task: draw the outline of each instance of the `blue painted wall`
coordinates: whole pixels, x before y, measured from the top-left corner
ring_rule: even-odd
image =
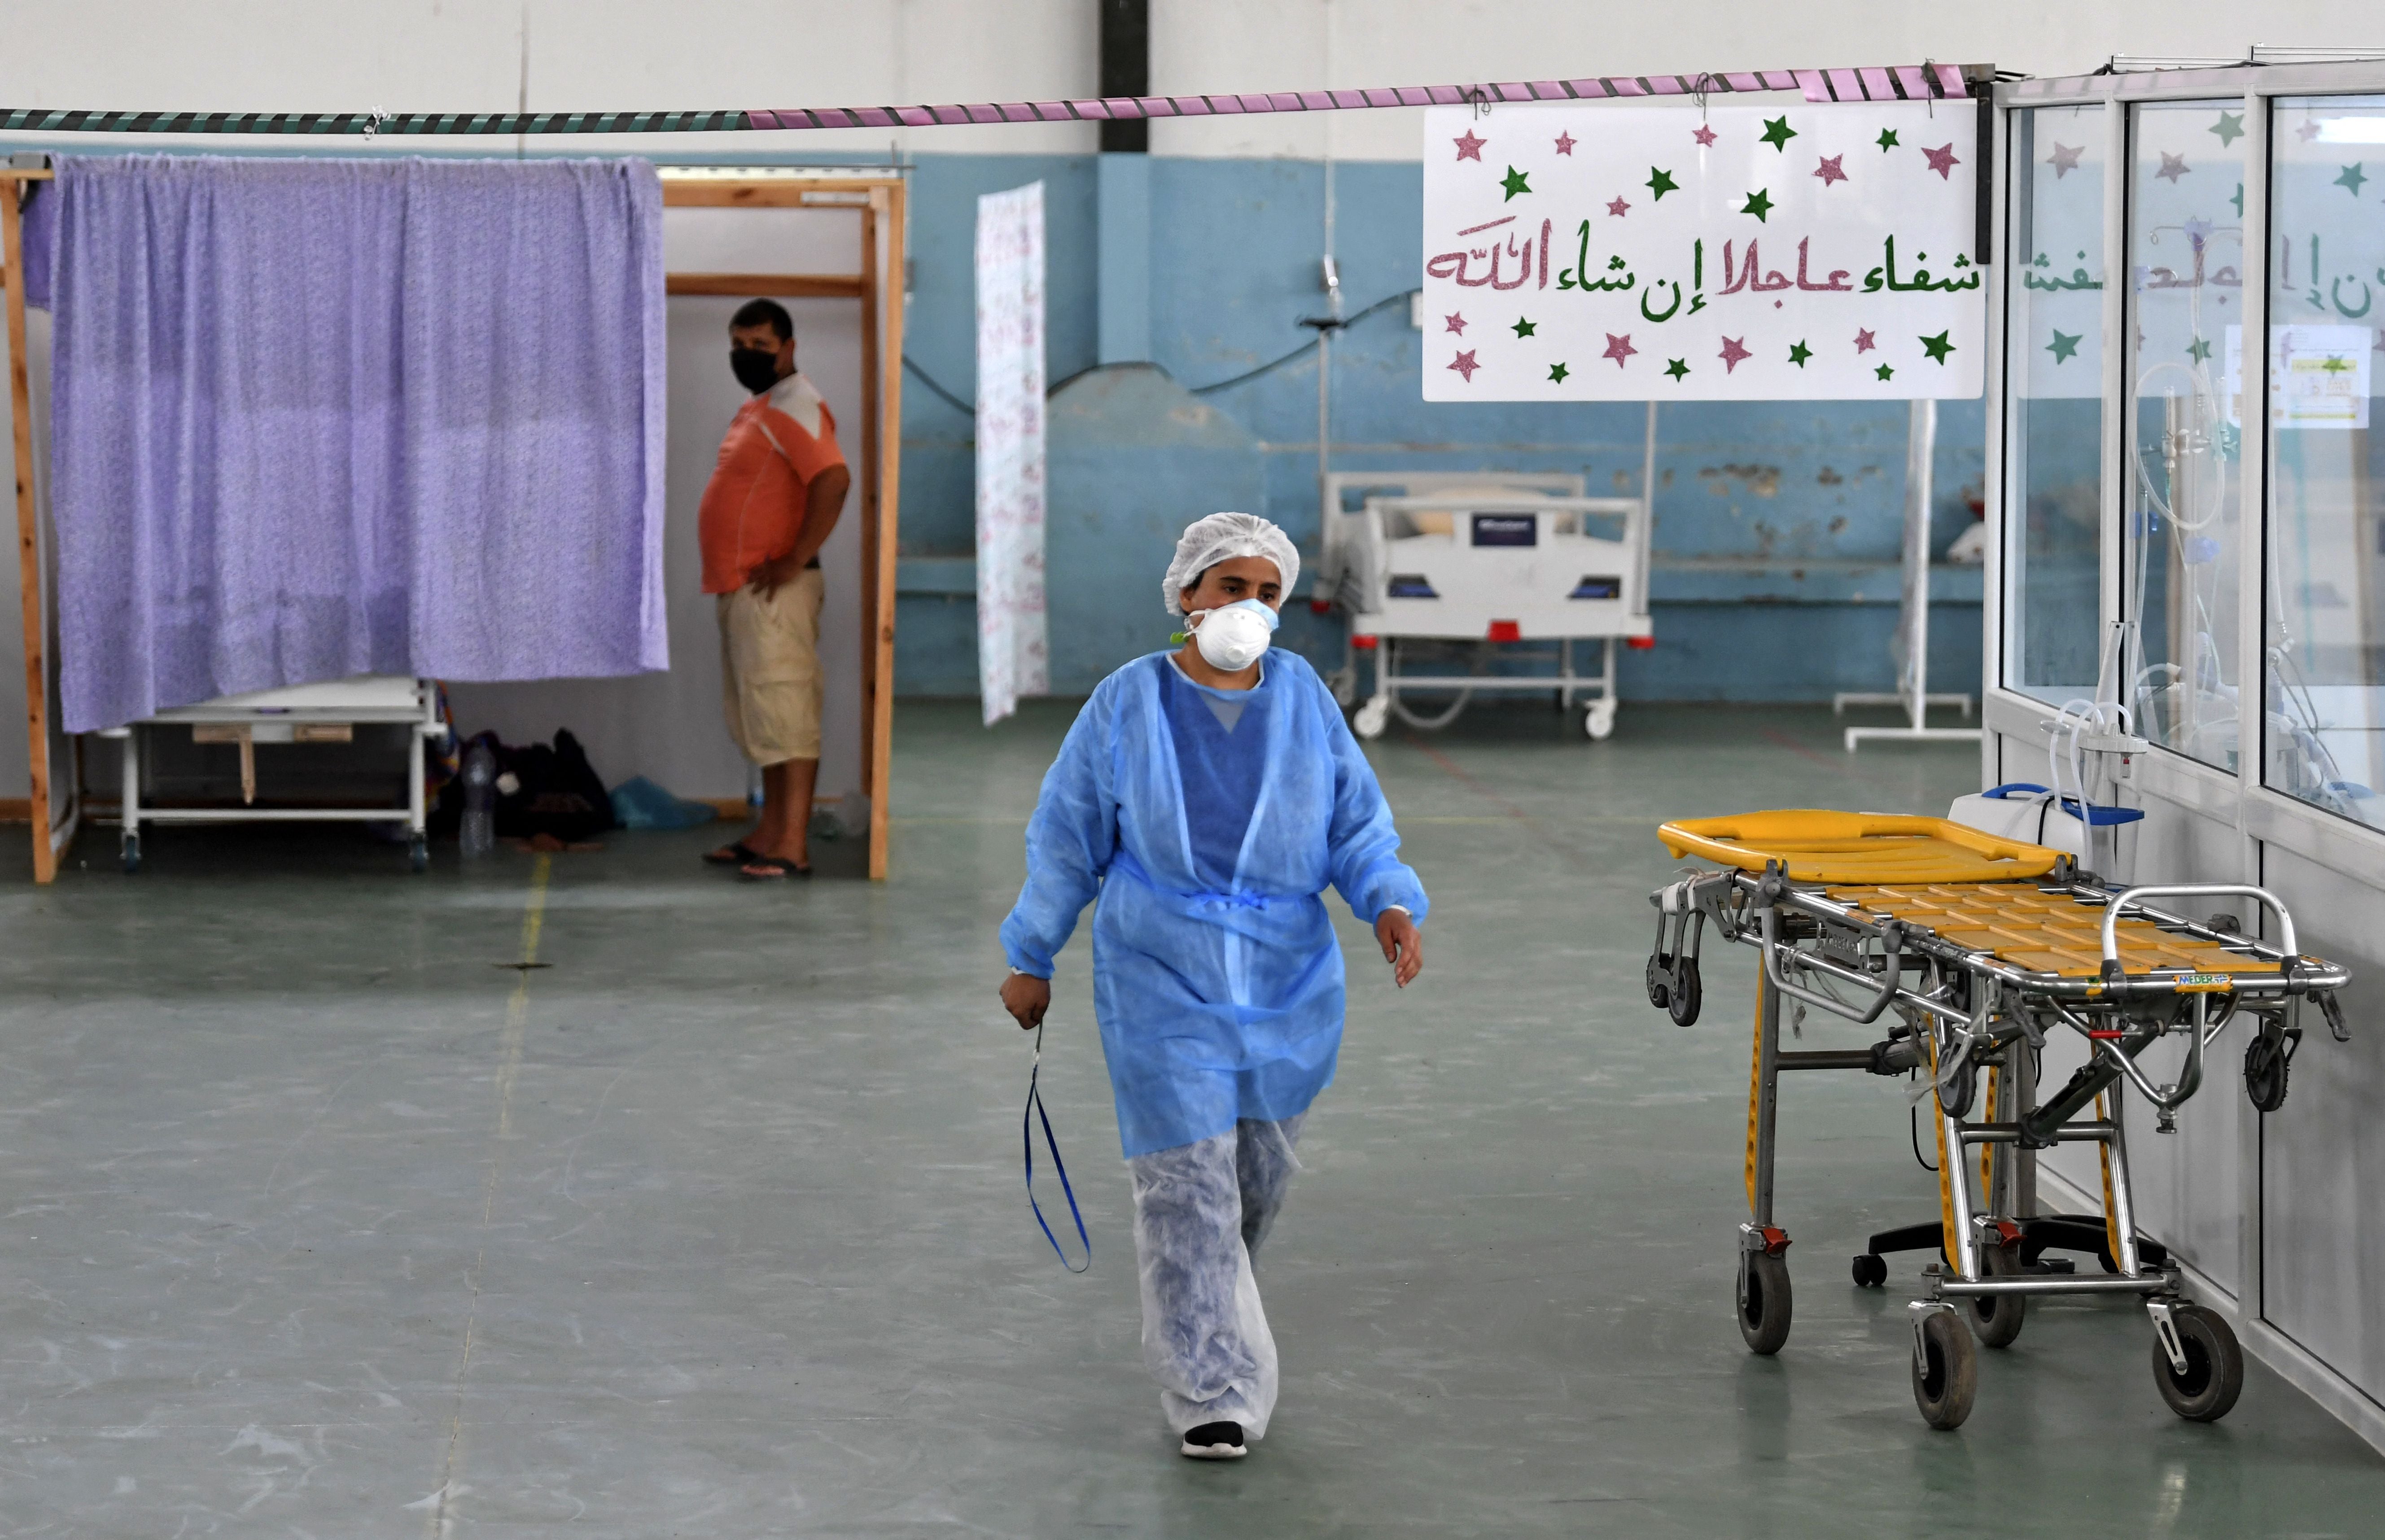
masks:
[[[1318,162],[1152,159],[1148,170],[1149,242],[1102,239],[1096,157],[924,156],[911,202],[916,273],[908,350],[919,369],[964,400],[974,393],[972,247],[975,195],[1043,177],[1046,182],[1050,376],[1056,387],[1097,358],[1103,253],[1146,254],[1151,361],[1257,445],[1265,511],[1313,555],[1317,543],[1317,362],[1313,350],[1248,382],[1205,391],[1299,349],[1312,335],[1297,323],[1319,313],[1325,169]],[[1901,404],[1786,403],[1668,405],[1660,415],[1654,589],[1657,648],[1627,655],[1623,693],[1642,700],[1821,700],[1841,689],[1890,688],[1887,643],[1895,623],[1906,414]],[[1592,492],[1638,491],[1644,416],[1639,404],[1424,404],[1419,396],[1420,343],[1402,295],[1420,282],[1421,173],[1415,165],[1369,163],[1335,168],[1336,238],[1348,315],[1392,300],[1341,334],[1332,352],[1334,468],[1557,470],[1585,474]],[[1082,585],[1054,598],[1055,688],[1082,689],[1086,674],[1130,638],[1166,639],[1155,587],[1169,548],[1153,519],[1234,505],[1245,497],[1239,474],[1213,483],[1194,462],[1135,450],[1149,429],[1106,395],[1098,413],[1067,430],[1055,419],[1051,572]],[[905,393],[902,548],[906,574],[898,618],[897,687],[908,693],[974,694],[974,606],[966,594],[972,530],[970,421],[913,378]],[[1969,523],[1981,481],[1982,410],[1977,402],[1942,404],[1936,466],[1936,546],[1941,551]],[[1932,627],[1931,689],[1977,689],[1980,668],[1978,578],[1942,572]],[[1340,629],[1300,612],[1279,639],[1319,659],[1340,656]]]

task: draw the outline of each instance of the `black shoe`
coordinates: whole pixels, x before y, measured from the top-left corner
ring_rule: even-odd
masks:
[[[1188,1430],[1183,1434],[1180,1452],[1187,1458],[1205,1459],[1234,1459],[1243,1458],[1247,1453],[1242,1425],[1232,1422],[1217,1422]]]

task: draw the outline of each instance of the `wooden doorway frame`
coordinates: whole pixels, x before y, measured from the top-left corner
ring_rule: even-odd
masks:
[[[896,172],[728,167],[659,168],[664,206],[849,210],[858,217],[857,271],[848,274],[669,273],[666,294],[855,299],[863,311],[860,483],[862,525],[862,787],[868,807],[868,873],[876,882],[888,876],[896,556],[898,544],[906,221],[905,180]],[[53,179],[47,168],[0,167],[0,284],[4,282],[28,702],[29,797],[34,879],[43,885],[56,880],[59,854],[79,823],[79,798],[70,788],[69,814],[61,823],[53,811],[48,744],[50,700],[39,508],[33,473],[33,436],[21,267],[21,207],[30,184]]]

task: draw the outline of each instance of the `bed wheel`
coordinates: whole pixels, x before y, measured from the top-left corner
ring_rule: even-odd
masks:
[[[1886,1281],[1887,1270],[1884,1257],[1867,1253],[1855,1256],[1852,1261],[1853,1283],[1859,1287],[1881,1287]]]
[[[1926,1422],[1932,1427],[1945,1432],[1959,1427],[1969,1416],[1976,1397],[1978,1360],[1974,1340],[1949,1308],[1929,1309],[1917,1326],[1911,1372],[1916,1405]]]
[[[408,851],[409,871],[418,874],[424,873],[429,865],[427,838],[418,834],[410,838]]]
[[[1648,998],[1652,1007],[1662,1010],[1667,1007],[1670,997],[1671,960],[1662,952],[1651,954],[1645,968],[1645,982]]]
[[[1694,1025],[1698,1018],[1702,1000],[1702,984],[1697,959],[1691,956],[1681,956],[1674,960],[1669,984],[1668,1014],[1677,1025],[1685,1027]]]
[[[2183,1375],[2177,1372],[2157,1332],[2151,1355],[2157,1386],[2171,1410],[2185,1420],[2211,1422],[2226,1415],[2241,1395],[2243,1374],[2242,1355],[2234,1334],[2222,1318],[2203,1306],[2178,1306],[2170,1312],[2189,1367]]]
[[[1388,699],[1377,698],[1369,701],[1357,711],[1354,725],[1359,737],[1371,740],[1380,737],[1388,725],[1389,708]]]
[[[1789,1337],[1792,1322],[1792,1296],[1785,1259],[1759,1252],[1743,1252],[1738,1276],[1737,1299],[1740,1326],[1750,1351],[1763,1355],[1776,1354]]]
[[[2026,1315],[2026,1296],[2018,1294],[1972,1296],[1968,1302],[1973,1326],[1982,1346],[1997,1349],[2008,1347],[2019,1336]],[[2017,1276],[2019,1265],[2012,1252],[2000,1246],[1988,1248],[1982,1260],[1985,1273],[1992,1281]]]
[[[140,838],[136,832],[123,836],[120,841],[120,859],[121,868],[125,875],[136,875],[141,869],[142,862]]]
[[[1602,702],[1590,704],[1583,717],[1584,731],[1589,739],[1594,741],[1602,741],[1611,737],[1615,727],[1616,709],[1612,702]]]
[[[2280,1109],[2287,1096],[2289,1067],[2299,1031],[2290,1032],[2273,1021],[2264,1023],[2247,1046],[2242,1072],[2250,1101],[2261,1112],[2273,1112]]]

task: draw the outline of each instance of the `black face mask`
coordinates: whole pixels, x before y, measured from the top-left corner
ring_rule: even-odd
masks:
[[[730,358],[732,372],[739,382],[752,393],[760,394],[771,389],[780,380],[778,355],[775,351],[743,348],[731,348]]]

